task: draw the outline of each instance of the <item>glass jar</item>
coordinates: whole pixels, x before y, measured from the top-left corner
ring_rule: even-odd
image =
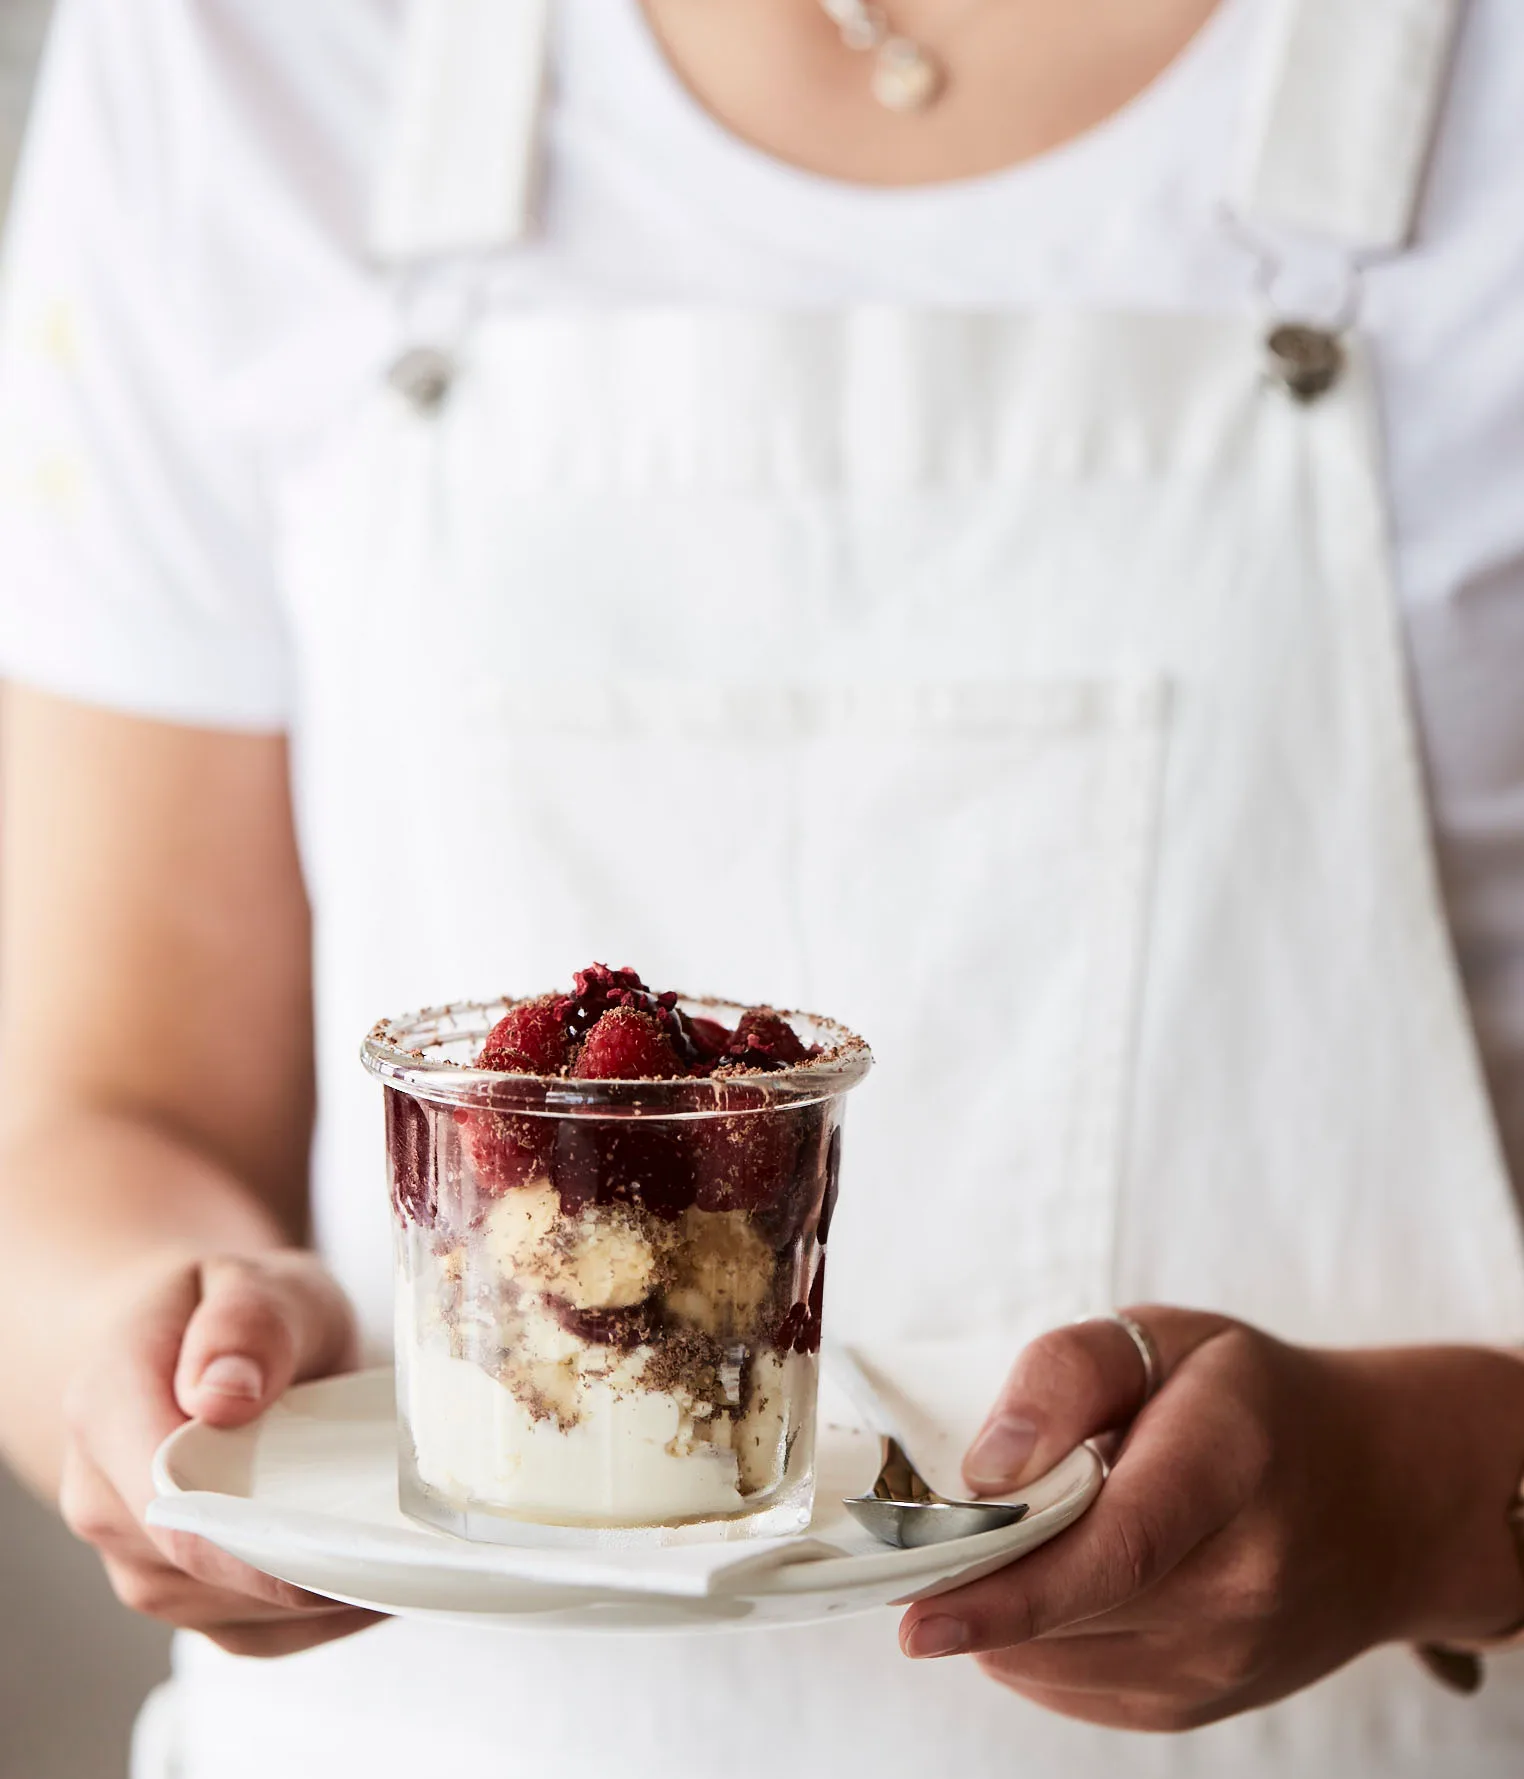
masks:
[[[814,1058],[783,1070],[628,1082],[510,1074],[476,1068],[472,1060],[508,1002],[458,1004],[376,1026],[363,1047],[366,1066],[383,1081],[396,1262],[396,1342],[401,1506],[414,1518],[469,1538],[501,1542],[544,1541],[529,1528],[561,1528],[551,1542],[671,1542],[784,1534],[808,1524],[814,1491],[814,1424],[827,1237],[839,1179],[843,1098],[872,1065],[866,1044],[829,1020],[787,1015]],[[685,999],[683,1011],[734,1025],[745,1008]]]

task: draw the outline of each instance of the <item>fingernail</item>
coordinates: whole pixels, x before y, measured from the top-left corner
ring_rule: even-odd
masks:
[[[1017,1417],[997,1419],[979,1435],[965,1457],[963,1468],[967,1481],[977,1488],[991,1492],[1014,1486],[1035,1446],[1038,1431],[1031,1421]]]
[[[969,1640],[968,1626],[952,1617],[939,1615],[921,1619],[911,1628],[904,1639],[903,1648],[905,1654],[916,1659],[946,1656],[959,1653],[966,1648]]]
[[[206,1389],[221,1395],[256,1401],[263,1393],[263,1374],[256,1362],[245,1356],[227,1355],[215,1359],[205,1368],[198,1381],[197,1388]]]

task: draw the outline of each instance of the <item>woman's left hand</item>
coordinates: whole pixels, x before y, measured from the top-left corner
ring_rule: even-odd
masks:
[[[1101,1724],[1152,1731],[1188,1729],[1287,1695],[1382,1641],[1484,1639],[1524,1619],[1524,1582],[1506,1514],[1524,1467],[1524,1361],[1503,1352],[1467,1347],[1337,1351],[1290,1346],[1222,1316],[1148,1306],[1130,1312],[1152,1337],[1161,1359],[1162,1389],[1143,1407],[1143,1362],[1125,1329],[1103,1319],[1051,1332],[1026,1348],[964,1466],[972,1490],[1001,1494],[1040,1474],[1082,1439],[1132,1423],[1099,1500],[1073,1530],[1002,1572],[909,1608],[901,1627],[901,1647],[913,1658],[971,1652],[990,1676],[1045,1707]]]

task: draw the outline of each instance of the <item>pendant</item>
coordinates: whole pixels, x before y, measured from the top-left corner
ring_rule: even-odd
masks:
[[[875,52],[870,83],[873,96],[884,107],[896,113],[914,113],[923,110],[937,98],[944,84],[944,71],[938,62],[918,44],[903,36],[890,36]]]

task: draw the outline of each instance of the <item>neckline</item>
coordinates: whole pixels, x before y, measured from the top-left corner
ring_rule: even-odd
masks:
[[[739,136],[711,112],[683,81],[652,29],[640,0],[591,0],[598,8],[607,56],[621,71],[618,89],[640,117],[643,134],[663,133],[675,154],[719,169],[732,199],[763,204],[813,205],[829,212],[917,215],[931,209],[947,209],[1012,199],[1065,177],[1082,177],[1092,165],[1128,163],[1131,144],[1145,160],[1144,142],[1169,124],[1181,101],[1227,65],[1258,0],[1222,0],[1177,54],[1150,82],[1107,116],[1050,149],[988,172],[914,184],[869,184],[820,173],[781,158]]]

